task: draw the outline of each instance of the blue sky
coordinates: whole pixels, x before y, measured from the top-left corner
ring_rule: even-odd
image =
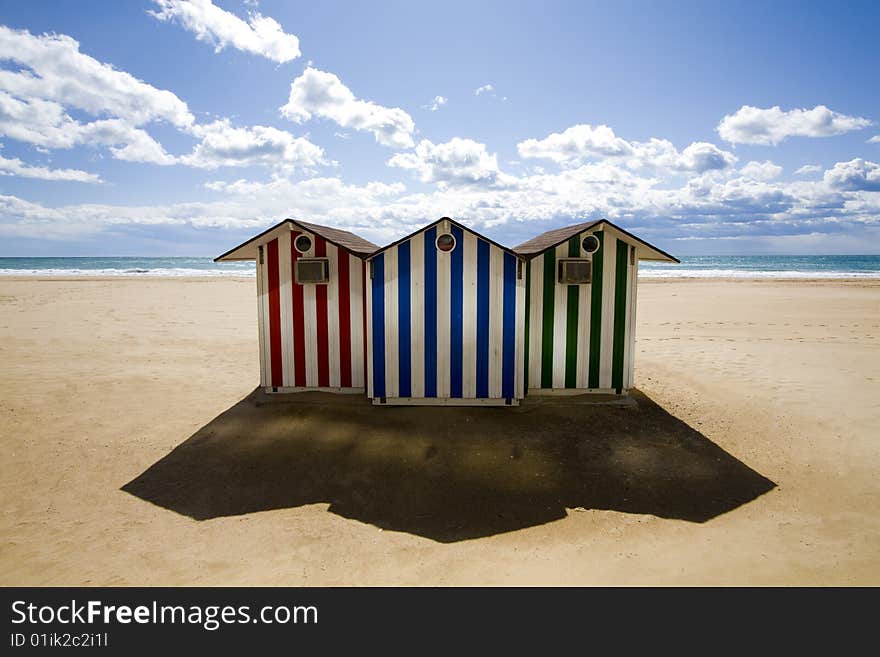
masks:
[[[159,0],[73,3],[10,0],[0,10],[0,208],[0,255],[215,255],[287,215],[346,228],[382,244],[442,215],[452,216],[510,246],[559,225],[605,216],[675,254],[880,253],[880,101],[877,3],[715,3],[453,2],[315,3]]]

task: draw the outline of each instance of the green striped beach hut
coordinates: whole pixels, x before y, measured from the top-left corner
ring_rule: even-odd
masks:
[[[514,252],[525,260],[526,282],[524,353],[525,363],[525,387],[529,394],[575,394],[589,392],[621,394],[633,386],[634,349],[638,260],[680,262],[675,258],[606,220],[602,219],[548,231],[514,248]]]

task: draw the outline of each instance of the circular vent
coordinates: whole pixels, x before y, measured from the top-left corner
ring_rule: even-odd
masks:
[[[587,235],[582,241],[582,246],[583,250],[587,253],[595,253],[599,249],[600,245],[598,238],[594,235]]]
[[[454,236],[447,233],[439,235],[436,239],[436,245],[437,249],[443,252],[450,252],[455,249],[456,243]]]
[[[305,235],[301,235],[296,238],[295,243],[295,247],[299,252],[304,254],[311,250],[312,246],[312,242],[311,238]]]

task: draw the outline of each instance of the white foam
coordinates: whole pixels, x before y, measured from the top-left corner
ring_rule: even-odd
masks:
[[[115,268],[100,269],[54,268],[44,269],[0,269],[0,276],[62,277],[138,277],[142,276],[151,277],[255,277],[255,269],[206,269],[184,268],[160,268],[152,269],[130,268],[123,269]]]
[[[702,269],[658,268],[654,269],[642,268],[638,273],[640,278],[735,278],[748,279],[752,278],[767,279],[834,279],[849,278],[880,279],[880,272],[815,271],[805,271],[801,270],[779,271],[746,270],[736,269]]]

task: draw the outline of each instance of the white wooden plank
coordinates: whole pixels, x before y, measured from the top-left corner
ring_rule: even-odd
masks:
[[[531,279],[530,284],[529,353],[529,386],[541,388],[541,359],[542,339],[543,279],[544,258],[543,254],[533,258],[530,262]]]
[[[411,268],[410,289],[411,319],[410,323],[411,335],[411,397],[416,398],[423,397],[425,388],[424,371],[424,346],[425,324],[424,287],[424,233],[420,233],[410,238],[410,256]]]
[[[567,324],[567,285],[559,284],[556,275],[554,270],[554,308],[553,329],[552,388],[565,388],[566,342]],[[558,263],[560,259],[568,257],[568,242],[555,247],[556,262]]]
[[[256,265],[257,299],[258,335],[260,375],[260,386],[265,388],[268,384],[267,369],[268,358],[266,353],[267,343],[265,330],[266,314],[264,310],[265,296],[265,285],[264,281],[265,273],[265,266],[260,263],[258,255]],[[265,247],[258,247],[258,253],[259,255],[259,248],[263,248],[265,257]]]
[[[490,245],[489,272],[490,286],[489,299],[490,303],[489,318],[489,387],[489,398],[500,398],[502,394],[503,326],[503,251],[493,245]]]
[[[637,247],[635,261],[631,268],[630,299],[629,304],[628,343],[628,359],[626,365],[626,387],[629,389],[634,387],[635,340],[636,334],[637,299],[638,283],[638,249]]]
[[[589,387],[589,357],[591,310],[591,285],[581,285],[579,290],[578,309],[577,365],[576,384],[578,388],[585,389]],[[581,243],[584,237],[590,233],[584,232],[578,238]]]
[[[603,261],[603,285],[600,359],[599,386],[603,388],[610,388],[612,377],[613,344],[614,322],[614,297],[616,266],[616,254],[617,240],[615,234],[606,228],[603,249],[604,254]]]
[[[397,274],[398,252],[396,247],[384,252],[384,265],[385,353],[385,367],[386,397],[397,397],[399,393],[399,334],[398,317],[399,313],[398,298],[398,279]]]
[[[365,293],[363,275],[363,261],[354,255],[348,254],[349,262],[349,281],[350,285],[349,306],[350,313],[351,359],[352,387],[363,387],[365,383],[364,360],[364,299]]]
[[[525,345],[524,341],[525,331],[525,291],[526,287],[525,274],[525,263],[517,261],[516,265],[518,273],[522,266],[522,276],[516,279],[515,339],[515,386],[516,396],[522,398],[525,394],[524,384],[525,386],[524,367]]]
[[[437,380],[437,397],[449,397],[450,391],[450,340],[451,270],[450,253],[445,253],[437,250],[437,360],[436,364]],[[444,230],[438,226],[438,236]],[[445,222],[439,226],[443,226]]]
[[[278,235],[278,251],[281,329],[283,385],[293,385],[294,377],[293,315],[292,286],[291,234],[289,230]]]
[[[463,231],[463,278],[462,349],[462,397],[471,398],[476,396],[476,368],[477,302],[477,246],[478,238],[468,231]]]
[[[341,386],[340,365],[340,342],[339,319],[339,287],[341,283],[339,277],[338,260],[340,252],[336,246],[328,243],[326,247],[330,273],[330,279],[327,285],[327,313],[329,365],[329,387],[337,387]],[[341,257],[346,257],[344,250]],[[348,285],[348,280],[343,283]]]

